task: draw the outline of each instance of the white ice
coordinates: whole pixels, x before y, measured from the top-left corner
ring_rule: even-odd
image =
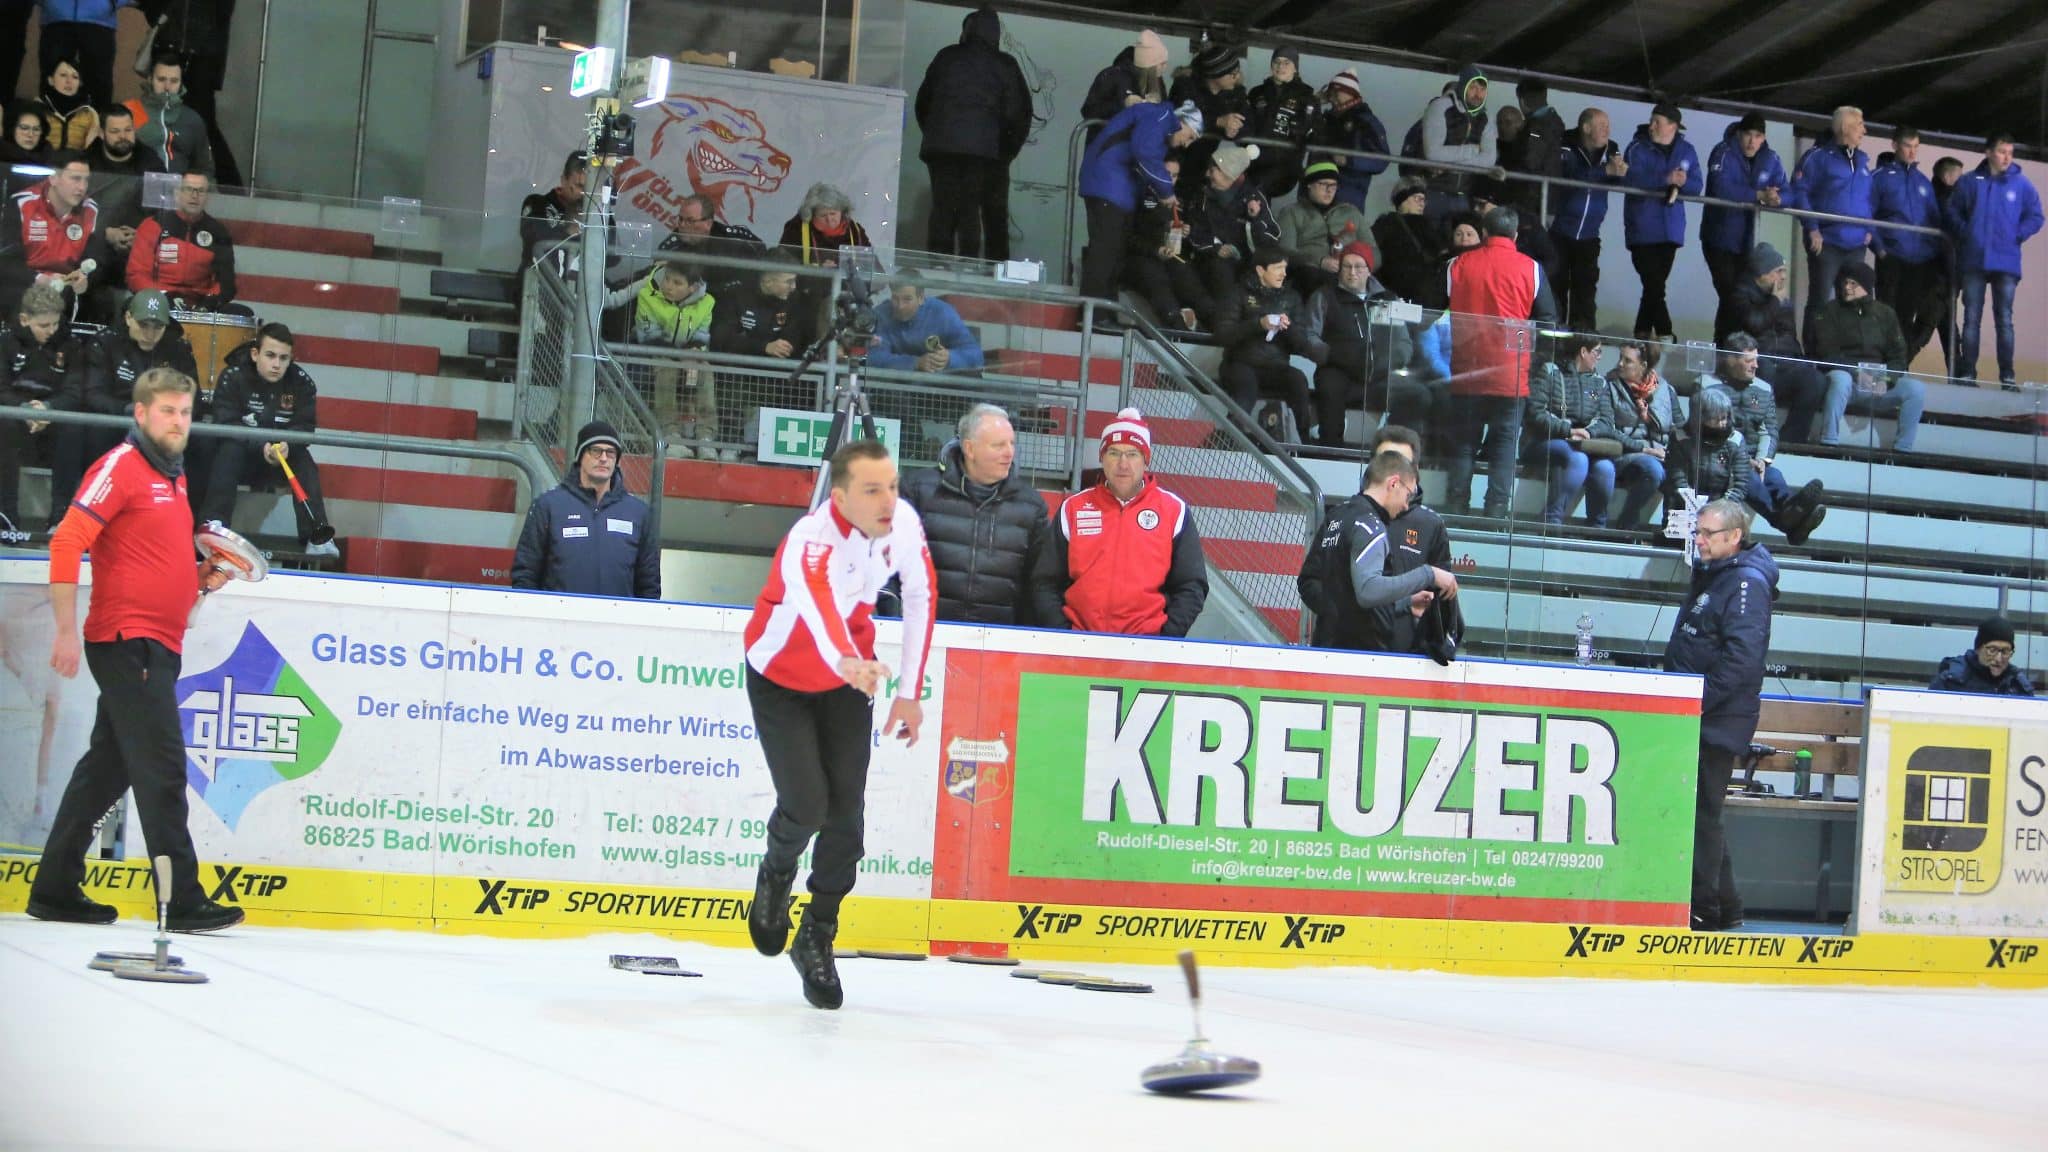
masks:
[[[1206,1026],[1217,1048],[1263,1061],[1265,1077],[1226,1099],[1162,1099],[1138,1088],[1141,1068],[1177,1053],[1191,1027],[1176,969],[1085,965],[1080,968],[1155,983],[1153,996],[1094,993],[1012,980],[1004,969],[939,962],[842,961],[848,1006],[833,1014],[806,1007],[788,961],[646,935],[534,941],[407,933],[254,928],[176,941],[176,951],[213,982],[190,987],[123,982],[85,967],[96,949],[147,949],[150,930],[135,920],[104,928],[43,923],[0,916],[0,1149],[832,1149],[1551,1149],[1830,1148],[1940,1150],[2048,1147],[2048,995],[1985,990],[1919,991],[1472,977],[1357,969],[1284,970],[1205,967]],[[704,979],[656,978],[609,969],[610,952],[673,954]]]

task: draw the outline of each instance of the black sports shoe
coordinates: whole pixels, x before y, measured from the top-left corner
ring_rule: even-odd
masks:
[[[26,906],[27,913],[35,918],[47,921],[92,924],[112,924],[118,919],[118,912],[114,907],[88,899],[76,888],[71,893],[60,897],[37,896],[32,891]]]
[[[839,1009],[843,1001],[843,991],[836,969],[834,957],[834,943],[837,927],[836,920],[828,920],[814,914],[807,914],[797,929],[789,953],[802,981],[805,998],[813,1007],[829,1010]]]
[[[788,947],[791,924],[789,909],[791,902],[790,892],[795,873],[772,874],[764,861],[757,872],[756,887],[748,921],[752,942],[760,954],[771,957],[780,954]]]
[[[221,905],[210,900],[204,900],[185,909],[173,908],[167,912],[166,926],[169,931],[188,933],[203,933],[217,931],[241,923],[245,915],[241,908]]]
[[[1786,540],[1793,545],[1803,545],[1813,532],[1824,520],[1827,513],[1827,506],[1821,505],[1814,508],[1809,516],[1802,522],[1786,531]]]

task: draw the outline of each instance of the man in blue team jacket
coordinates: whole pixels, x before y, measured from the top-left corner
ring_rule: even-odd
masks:
[[[1602,227],[1609,207],[1607,192],[1567,186],[1554,191],[1554,209],[1549,228],[1558,259],[1557,267],[1550,270],[1559,315],[1574,332],[1597,331],[1597,301]],[[1565,139],[1560,149],[1561,174],[1571,180],[1593,183],[1619,184],[1628,168],[1612,138],[1609,116],[1602,109],[1589,107],[1581,112],[1576,131]]]
[[[660,544],[651,531],[648,504],[624,491],[617,476],[621,442],[612,425],[595,420],[578,431],[573,468],[558,487],[538,497],[531,506],[514,557],[511,584],[515,588],[626,598],[660,599]]]
[[[1667,281],[1686,232],[1686,211],[1677,198],[1680,194],[1698,196],[1704,189],[1704,178],[1695,148],[1684,138],[1681,113],[1674,104],[1656,104],[1648,123],[1640,126],[1624,154],[1627,169],[1622,181],[1631,187],[1657,192],[1656,196],[1629,196],[1623,206],[1625,241],[1643,288],[1633,330],[1637,339],[1672,339],[1674,330],[1666,298]]]
[[[1940,237],[1879,227],[1871,245],[1877,254],[1876,271],[1877,298],[1896,312],[1907,344],[1909,362],[1927,342],[1944,312],[1944,297],[1951,292]],[[1879,220],[1933,228],[1941,227],[1941,209],[1930,178],[1921,172],[1916,160],[1920,141],[1918,130],[1903,125],[1894,132],[1891,159],[1880,165],[1872,180],[1873,217]]]
[[[1761,115],[1752,111],[1726,130],[1723,140],[1712,149],[1707,164],[1706,195],[1712,198],[1765,206],[1779,206],[1789,179],[1778,157],[1765,141],[1766,123]],[[1725,300],[1746,278],[1747,259],[1755,245],[1756,210],[1708,205],[1702,211],[1700,242],[1718,298]]]
[[[1818,143],[1799,159],[1792,179],[1791,207],[1867,219],[1872,216],[1872,171],[1868,156],[1859,147],[1866,131],[1861,109],[1842,105],[1832,116],[1832,142]],[[1805,309],[1806,329],[1810,334],[1814,314],[1832,297],[1840,268],[1846,263],[1865,263],[1864,249],[1871,243],[1871,231],[1867,225],[1801,220],[1810,257],[1808,295]]]
[[[889,303],[876,309],[876,332],[866,354],[870,367],[903,371],[972,373],[984,367],[984,354],[976,338],[953,307],[940,299],[928,299],[914,272],[904,272],[891,290]]]
[[[1954,374],[1961,378],[1975,380],[1986,286],[1991,287],[2001,385],[2015,385],[2013,301],[2022,272],[2021,246],[2042,229],[2044,218],[2039,194],[2013,160],[2013,138],[2001,132],[1986,140],[1985,160],[1956,184],[1945,210],[1945,224],[1958,246],[1958,275],[1964,303]]]
[[[1722,819],[1726,790],[1738,759],[1746,753],[1759,719],[1764,664],[1769,645],[1772,605],[1777,596],[1778,568],[1769,551],[1749,538],[1749,515],[1740,501],[1723,497],[1699,510],[1695,533],[1697,554],[1687,603],[1679,615],[1665,653],[1666,671],[1703,675],[1690,923],[1697,932],[1740,928],[1744,916],[1735,887]]]

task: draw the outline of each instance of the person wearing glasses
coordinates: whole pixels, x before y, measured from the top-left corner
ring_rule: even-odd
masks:
[[[2001,615],[1994,614],[1979,624],[1972,650],[1942,660],[1929,686],[1932,691],[2034,697],[2036,691],[2026,673],[2012,664],[2015,653],[2015,632],[2012,624]]]
[[[1778,594],[1778,568],[1768,549],[1750,538],[1750,515],[1741,500],[1722,496],[1699,510],[1694,536],[1697,552],[1688,598],[1679,615],[1665,653],[1665,670],[1703,676],[1691,899],[1691,927],[1696,931],[1727,931],[1742,927],[1742,902],[1735,887],[1722,816],[1727,787],[1739,758],[1746,753],[1759,721],[1761,691],[1770,636],[1772,606]]]
[[[511,586],[515,588],[624,598],[661,599],[660,544],[650,531],[649,506],[625,490],[618,474],[622,444],[614,427],[602,421],[593,421],[578,431],[572,467],[559,486],[536,499],[529,510],[513,560]]]

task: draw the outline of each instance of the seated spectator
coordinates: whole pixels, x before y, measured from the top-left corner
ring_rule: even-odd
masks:
[[[211,177],[215,171],[207,126],[200,114],[183,104],[184,68],[181,58],[174,54],[159,53],[152,62],[150,74],[144,94],[126,105],[133,114],[139,141],[162,157],[167,171],[174,173],[198,172]]]
[[[865,230],[851,215],[852,203],[847,194],[832,184],[819,181],[807,190],[798,212],[784,225],[779,245],[797,254],[806,265],[835,266],[839,263],[841,250],[852,247],[871,248],[872,242]]]
[[[1014,469],[1017,439],[1006,411],[992,404],[976,404],[959,421],[956,438],[941,449],[938,467],[913,472],[903,484],[902,496],[922,522],[937,579],[936,619],[966,623],[1029,626],[1040,623],[1064,624],[1051,585],[1033,580],[1048,544],[1049,518],[1044,497]]]
[[[1666,481],[1667,506],[1678,507],[1685,490],[1690,489],[1700,502],[1722,498],[1742,503],[1754,475],[1742,439],[1734,429],[1732,396],[1725,388],[1708,388],[1698,393],[1691,405],[1687,433],[1674,439],[1668,461]]]
[[[1199,616],[1208,594],[1206,564],[1192,507],[1148,476],[1152,447],[1150,429],[1138,408],[1125,408],[1103,431],[1099,455],[1104,481],[1069,497],[1059,507],[1036,577],[1044,586],[1033,599],[1043,612],[1057,605],[1059,616],[1039,619],[1039,626],[1128,635],[1186,636]]]
[[[76,377],[83,371],[84,357],[75,340],[65,331],[66,310],[62,288],[53,282],[34,283],[20,294],[17,322],[0,335],[0,405],[63,410],[79,392]],[[57,440],[48,421],[0,420],[0,506],[1,530],[24,531],[19,502],[19,470],[25,463],[54,461]],[[67,509],[52,508],[48,523],[52,531]]]
[[[708,348],[717,300],[710,292],[704,274],[682,259],[657,260],[645,276],[609,292],[606,307],[627,309],[625,329],[629,343],[681,350]],[[714,433],[718,416],[713,373],[700,368],[656,367],[652,372],[650,404],[658,421],[680,441],[695,442]],[[686,459],[696,454],[688,442],[671,445],[671,453]]]
[[[1722,296],[1715,320],[1715,343],[1723,347],[1734,333],[1747,333],[1755,339],[1762,362],[1759,373],[1769,380],[1778,400],[1788,409],[1781,437],[1786,443],[1811,444],[1815,419],[1824,408],[1827,384],[1819,369],[1806,356],[1796,331],[1793,307],[1783,295],[1787,281],[1786,260],[1774,247],[1764,242],[1751,248],[1742,280]]]
[[[1246,256],[1257,249],[1281,244],[1281,231],[1266,197],[1244,175],[1259,148],[1225,143],[1214,149],[1206,181],[1187,218],[1191,228],[1187,246],[1193,251],[1191,261],[1201,275],[1211,297],[1220,300],[1234,293],[1242,273]]]
[[[1123,262],[1123,285],[1139,295],[1151,307],[1160,327],[1192,332],[1213,323],[1215,305],[1199,275],[1186,259],[1187,226],[1179,218],[1176,203],[1161,200],[1158,192],[1146,184],[1142,189],[1139,209],[1131,216]],[[1170,176],[1178,175],[1178,160],[1168,159],[1164,165]]]
[[[973,331],[969,329],[955,309],[944,300],[928,298],[914,271],[905,271],[891,288],[889,303],[876,309],[876,332],[868,347],[868,365],[881,369],[934,373],[975,374],[984,367],[984,354]]]
[[[211,177],[196,171],[181,175],[174,208],[159,211],[139,225],[127,260],[126,277],[130,291],[158,290],[166,293],[177,309],[251,314],[246,307],[233,303],[237,290],[233,241],[225,224],[206,211],[211,189]]]
[[[1420,497],[1420,479],[1412,458],[1392,448],[1375,454],[1366,470],[1360,492],[1331,510],[1324,518],[1296,580],[1303,605],[1316,615],[1311,641],[1313,647],[1382,652],[1408,652],[1416,631],[1412,623],[1437,595],[1454,598],[1459,584],[1450,570],[1427,563],[1395,566],[1392,526]]]
[[[1672,342],[1674,329],[1667,302],[1667,281],[1686,234],[1686,213],[1678,195],[1700,195],[1705,183],[1696,151],[1684,135],[1680,111],[1672,104],[1659,103],[1647,124],[1640,126],[1625,152],[1626,173],[1622,181],[1631,187],[1658,192],[1658,196],[1630,196],[1624,204],[1625,241],[1641,283],[1641,296],[1633,328],[1637,339]]]
[[[713,312],[710,343],[713,353],[752,356],[788,361],[792,367],[803,358],[818,335],[815,311],[796,298],[797,273],[793,269],[762,271],[754,281],[727,295]],[[721,372],[716,386],[720,395],[717,436],[722,449],[698,448],[698,456],[734,463],[747,432],[757,426],[760,407],[811,407],[810,385],[801,381],[793,385],[786,383],[787,370],[779,369],[772,374]],[[769,256],[771,262],[793,264],[793,258],[782,252]]]
[[[556,187],[547,192],[531,194],[523,200],[520,210],[521,254],[518,271],[522,286],[526,269],[544,261],[562,279],[569,280],[579,267],[580,251],[573,242],[580,237],[590,163],[588,153],[577,151],[566,156]]]
[[[1712,198],[1769,207],[1780,206],[1788,180],[1781,161],[1765,141],[1766,123],[1761,115],[1752,111],[1725,130],[1723,140],[1712,148],[1707,162],[1706,195]],[[1757,211],[1708,205],[1702,208],[1700,231],[1701,246],[1717,296],[1724,308],[1736,288],[1750,277],[1747,262],[1755,246]]]
[[[1925,384],[1903,373],[1907,367],[1905,341],[1895,313],[1873,296],[1874,277],[1869,267],[1856,261],[1841,265],[1833,298],[1821,306],[1815,317],[1814,340],[1816,357],[1827,367],[1828,388],[1820,444],[1831,446],[1841,443],[1843,415],[1850,410],[1898,417],[1892,450],[1898,453],[1912,453],[1925,401]]]
[[[727,258],[761,259],[767,251],[765,243],[750,229],[718,220],[712,198],[693,192],[678,203],[678,228],[658,245],[661,252],[685,254],[695,261],[704,274],[714,295],[723,295],[738,285],[752,280],[756,274],[753,270],[725,266],[720,262]]]
[[[1994,614],[1979,625],[1972,649],[1942,661],[1929,685],[1933,691],[2028,697],[2033,697],[2037,692],[2025,672],[2011,665],[2016,649],[2016,633],[2010,622],[2000,615]]]
[[[41,166],[50,150],[46,143],[47,123],[39,107],[29,100],[8,103],[6,111],[7,133],[5,140],[0,142],[0,164]],[[34,178],[41,179],[38,173]]]
[[[1655,371],[1662,350],[1659,344],[1630,340],[1619,345],[1617,365],[1609,377],[1616,432],[1624,453],[1615,464],[1615,483],[1626,492],[1618,528],[1631,531],[1644,526],[1647,512],[1664,484],[1677,410],[1677,398],[1671,386]]]
[[[1496,207],[1484,219],[1485,242],[1453,258],[1446,272],[1452,320],[1451,392],[1457,412],[1449,470],[1449,505],[1456,513],[1469,508],[1474,466],[1483,442],[1488,468],[1488,486],[1483,506],[1486,516],[1505,517],[1512,506],[1516,463],[1531,370],[1528,325],[1555,322],[1551,301],[1538,265],[1514,249],[1520,215],[1510,208]]]
[[[108,251],[97,204],[87,196],[91,176],[84,160],[74,152],[49,157],[50,177],[10,198],[0,213],[0,306],[12,305],[31,284],[52,284],[65,295],[64,314],[69,321],[78,298],[114,279],[114,260]]]
[[[1390,148],[1384,125],[1364,99],[1356,71],[1345,68],[1325,86],[1326,107],[1310,137],[1311,159],[1318,148],[1387,154]],[[1326,156],[1339,167],[1337,201],[1364,212],[1373,177],[1384,171],[1390,161],[1359,156],[1334,155]]]
[[[1254,252],[1237,292],[1219,304],[1215,337],[1224,350],[1217,381],[1244,412],[1257,417],[1260,394],[1271,391],[1282,396],[1293,419],[1294,436],[1287,436],[1284,426],[1269,423],[1265,430],[1277,441],[1305,442],[1316,419],[1306,375],[1289,363],[1291,355],[1307,355],[1306,328],[1303,303],[1298,293],[1287,283],[1287,252],[1269,247]]]
[[[146,215],[143,203],[144,182],[149,174],[165,172],[160,156],[137,142],[132,111],[119,104],[104,110],[101,136],[84,154],[91,172],[90,195],[99,207],[101,228],[114,258],[125,264],[136,230]]]
[[[164,366],[196,379],[198,374],[192,349],[182,336],[171,333],[171,303],[161,292],[147,291],[132,295],[123,311],[120,328],[110,327],[83,348],[84,370],[75,380],[80,389],[66,409],[109,415],[127,415],[133,407],[133,384],[144,372]],[[121,429],[65,424],[56,429],[57,451],[52,473],[52,510],[66,510],[89,464],[120,443],[125,434]]]
[[[39,100],[46,127],[45,147],[52,151],[76,151],[86,149],[96,141],[101,131],[100,117],[83,88],[81,66],[76,58],[60,58],[48,69]]]
[[[294,337],[286,326],[272,322],[259,328],[256,340],[230,353],[213,391],[210,422],[277,431],[315,432],[317,389],[311,376],[294,361]],[[240,485],[274,487],[283,480],[282,468],[287,463],[307,495],[305,500],[291,501],[301,549],[310,557],[338,558],[340,552],[332,540],[312,543],[315,528],[327,523],[317,464],[306,445],[282,441],[259,443],[241,438],[215,437],[205,487],[199,495],[198,519],[231,526]]]
[[[1546,465],[1548,485],[1542,519],[1549,525],[1561,525],[1584,494],[1588,527],[1605,527],[1615,482],[1618,451],[1608,452],[1601,445],[1619,449],[1611,388],[1596,367],[1604,349],[1598,335],[1572,334],[1560,341],[1557,359],[1546,362],[1530,382],[1525,434],[1529,442],[1527,456]]]
[[[1136,213],[1147,198],[1156,206],[1171,211],[1176,208],[1175,178],[1168,166],[1169,153],[1192,142],[1202,130],[1201,114],[1191,102],[1172,107],[1139,101],[1118,113],[1086,149],[1078,183],[1087,225],[1087,241],[1081,257],[1081,294],[1100,300],[1115,300],[1123,278],[1123,266]]]
[[[1392,294],[1371,277],[1371,249],[1361,242],[1344,248],[1336,281],[1317,290],[1307,302],[1302,338],[1303,354],[1318,365],[1314,385],[1318,411],[1318,443],[1330,447],[1344,447],[1346,414],[1350,407],[1374,408],[1373,394],[1390,422],[1411,427],[1428,427],[1435,409],[1434,392],[1427,382],[1407,372],[1413,353],[1408,325],[1397,321],[1372,323],[1371,302],[1393,300]]]
[[[1752,475],[1745,489],[1744,500],[1796,545],[1803,544],[1825,517],[1822,482],[1815,479],[1795,492],[1773,462],[1778,450],[1777,401],[1769,383],[1759,378],[1756,342],[1747,333],[1732,333],[1722,348],[1719,376],[1703,376],[1700,382],[1702,390],[1719,388],[1729,395],[1733,429],[1742,439]]]
[[[1276,212],[1283,246],[1289,253],[1289,276],[1299,291],[1306,295],[1334,281],[1338,270],[1339,253],[1352,244],[1367,240],[1370,228],[1361,210],[1336,200],[1339,183],[1338,165],[1328,161],[1317,161],[1303,173],[1301,191],[1294,201]]]
[[[649,505],[626,491],[617,472],[623,445],[613,426],[593,420],[578,431],[573,462],[558,487],[533,500],[515,552],[510,582],[513,588],[620,598],[661,599],[661,555],[659,541],[649,529]]]
[[[1395,186],[1391,200],[1392,208],[1373,222],[1372,231],[1379,257],[1378,276],[1388,289],[1404,300],[1437,308],[1443,307],[1442,266],[1448,251],[1441,228],[1424,214],[1428,184],[1418,177],[1404,177]]]
[[[1597,292],[1600,268],[1601,233],[1610,198],[1607,192],[1568,186],[1554,190],[1552,200],[1553,214],[1548,227],[1558,252],[1558,265],[1553,269],[1557,307],[1566,324],[1575,331],[1589,332],[1597,329]],[[1629,168],[1617,144],[1612,140],[1610,116],[1596,107],[1581,111],[1577,128],[1560,149],[1560,175],[1582,183],[1619,184]]]
[[[1304,149],[1313,134],[1321,109],[1316,90],[1299,78],[1299,50],[1291,45],[1273,49],[1269,77],[1251,90],[1246,99],[1250,136],[1288,142],[1288,146],[1267,145],[1254,160],[1247,178],[1272,201],[1292,192],[1303,170]]]
[[[1096,75],[1081,106],[1082,119],[1103,121],[1087,129],[1087,140],[1091,144],[1107,123],[1123,110],[1139,103],[1165,103],[1167,92],[1165,80],[1168,51],[1162,39],[1149,28],[1140,32],[1135,42],[1124,47],[1109,66]]]
[[[1199,191],[1218,145],[1248,135],[1249,109],[1247,93],[1243,90],[1242,47],[1206,38],[1194,49],[1189,69],[1170,86],[1167,104],[1177,107],[1187,102],[1200,114],[1198,138],[1186,146],[1178,195],[1192,201]]]

